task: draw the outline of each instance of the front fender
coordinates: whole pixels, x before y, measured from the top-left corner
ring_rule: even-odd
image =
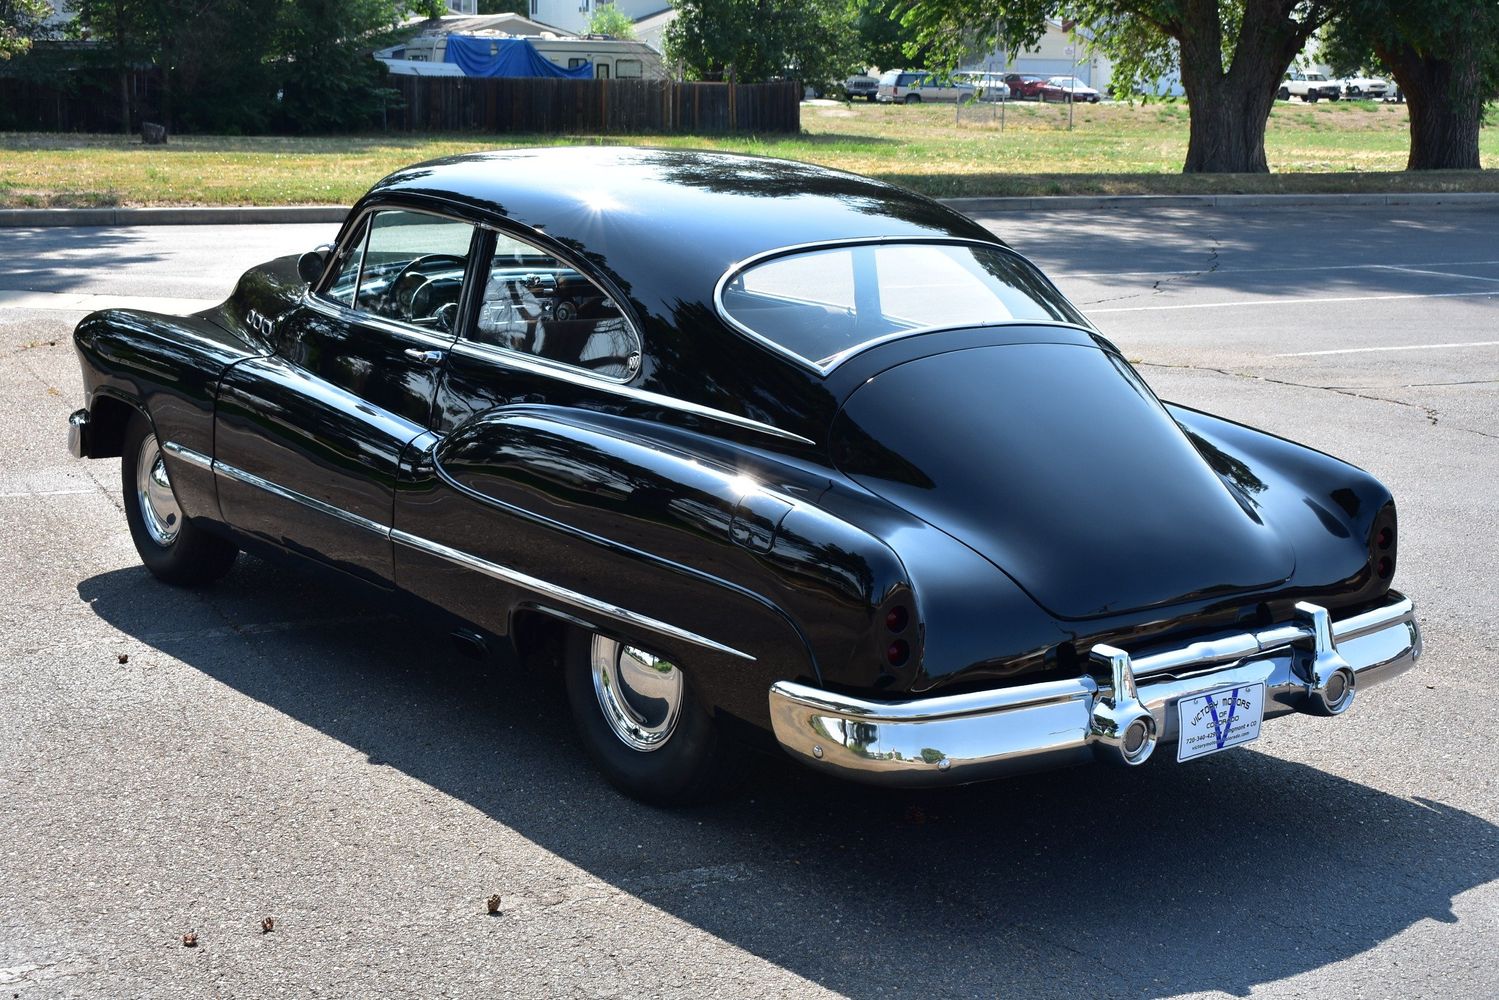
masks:
[[[91,457],[117,457],[125,423],[136,409],[148,416],[160,441],[170,441],[210,457],[213,452],[213,417],[216,386],[224,370],[240,360],[269,353],[266,344],[200,316],[181,317],[133,310],[106,310],[87,315],[74,330],[74,343],[82,371],[86,405],[93,418]],[[168,454],[166,464],[186,515],[218,517],[212,472]]]

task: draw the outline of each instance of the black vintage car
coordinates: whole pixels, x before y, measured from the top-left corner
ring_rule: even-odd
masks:
[[[972,220],[922,197],[846,173],[777,160],[674,150],[565,148],[468,155],[410,167],[382,180],[351,210],[336,245],[251,269],[224,305],[185,318],[122,310],[93,313],[76,328],[87,402],[69,421],[74,455],[120,459],[128,525],[147,568],[169,584],[204,585],[227,572],[238,551],[310,561],[427,609],[462,636],[528,663],[560,663],[582,741],[614,783],[640,797],[666,802],[704,793],[733,745],[770,735],[797,760],[837,775],[889,785],[956,783],[1095,758],[1136,766],[1169,746],[1182,761],[1254,740],[1263,719],[1294,711],[1337,716],[1366,688],[1408,669],[1421,651],[1410,601],[1391,589],[1399,542],[1391,494],[1370,475],[1309,448],[1157,398],[1123,357],[1034,266]]]

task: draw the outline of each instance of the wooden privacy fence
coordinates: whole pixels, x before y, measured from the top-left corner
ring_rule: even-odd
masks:
[[[792,80],[761,84],[687,83],[660,80],[416,77],[391,77],[388,84],[400,94],[401,105],[387,109],[386,125],[388,130],[433,132],[476,131],[491,133],[794,133],[800,130],[801,85]]]

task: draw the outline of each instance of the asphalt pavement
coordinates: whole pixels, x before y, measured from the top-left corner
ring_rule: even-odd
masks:
[[[1388,482],[1401,505],[1400,587],[1416,598],[1427,645],[1418,669],[1366,695],[1345,718],[1276,720],[1253,747],[1129,772],[1090,767],[944,792],[895,794],[834,783],[778,759],[759,762],[739,795],[709,806],[663,812],[620,797],[586,763],[555,690],[533,678],[458,657],[440,637],[313,577],[244,558],[217,588],[189,593],[154,583],[137,561],[120,511],[118,462],[73,462],[64,450],[66,416],[81,400],[69,330],[86,310],[113,303],[183,311],[223,298],[245,266],[325,241],[331,225],[0,230],[0,574],[0,875],[0,991],[17,996],[512,996],[1499,997],[1499,766],[1493,721],[1499,614],[1499,211],[1297,207],[1262,211],[1009,212],[984,221],[1043,267],[1140,369],[1161,396],[1239,419],[1350,459]]]

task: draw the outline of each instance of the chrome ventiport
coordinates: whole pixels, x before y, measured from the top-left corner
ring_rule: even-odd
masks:
[[[1310,628],[1314,652],[1310,665],[1306,668],[1310,709],[1316,714],[1330,716],[1341,714],[1352,705],[1356,692],[1356,676],[1354,670],[1338,650],[1333,639],[1331,617],[1326,608],[1307,602],[1299,602],[1294,606],[1299,622]]]
[[[1097,744],[1111,748],[1115,752],[1102,754],[1106,759],[1129,766],[1143,764],[1154,750],[1158,740],[1157,725],[1153,716],[1140,700],[1129,654],[1115,647],[1099,644],[1092,648],[1091,659],[1110,668],[1112,683],[1108,693],[1099,692],[1095,697],[1090,720],[1091,735]]]

